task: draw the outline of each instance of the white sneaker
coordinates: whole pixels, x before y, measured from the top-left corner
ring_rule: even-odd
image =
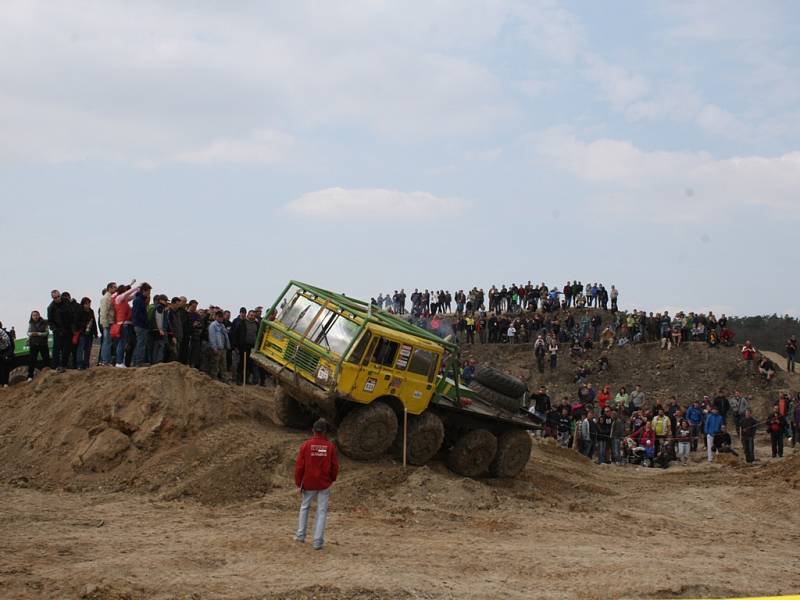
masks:
[[[126,365],[124,363],[120,363],[115,365],[116,368],[126,368]]]
[[[31,382],[32,380],[33,379],[29,377],[28,379],[27,377],[27,382]]]

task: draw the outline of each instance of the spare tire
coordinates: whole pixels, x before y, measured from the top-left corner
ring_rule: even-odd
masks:
[[[499,408],[516,413],[522,408],[522,398],[511,398],[485,386],[475,381],[470,383],[469,388],[476,392],[481,398],[490,404]]]
[[[475,371],[474,380],[487,387],[506,396],[513,398],[520,398],[527,391],[527,387],[525,383],[517,378],[506,374],[499,370],[489,367],[480,367]]]

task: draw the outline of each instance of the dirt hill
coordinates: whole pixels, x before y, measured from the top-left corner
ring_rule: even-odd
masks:
[[[178,364],[166,364],[144,369],[98,369],[60,374],[47,370],[31,384],[21,384],[0,392],[0,479],[39,488],[94,489],[133,489],[155,491],[170,498],[188,494],[209,502],[228,501],[265,493],[270,489],[275,464],[283,460],[287,436],[269,421],[271,390],[252,386],[244,396],[242,390],[214,381],[195,370]]]
[[[578,387],[574,380],[575,373],[582,364],[589,363],[594,370],[588,379],[596,390],[609,383],[614,394],[624,385],[630,393],[638,382],[647,394],[649,403],[668,400],[674,393],[682,405],[707,395],[712,396],[722,386],[729,394],[736,390],[754,399],[752,405],[757,417],[763,417],[781,390],[800,390],[796,378],[781,371],[777,372],[773,381],[767,384],[756,375],[747,375],[738,348],[732,347],[708,348],[705,343],[690,342],[668,351],[661,349],[658,343],[645,343],[606,350],[611,370],[599,373],[596,368],[601,354],[600,349],[592,349],[581,358],[570,358],[568,348],[561,348],[557,370],[553,372],[546,367],[544,375],[539,373],[533,355],[533,344],[497,344],[462,346],[462,353],[465,358],[473,358],[479,363],[497,367],[526,381],[532,392],[544,383],[552,399],[560,400],[564,394],[574,399]]]
[[[698,452],[689,466],[660,469],[601,467],[573,451],[559,448],[550,440],[535,440],[531,461],[518,479],[468,479],[451,474],[440,461],[405,470],[391,457],[363,464],[343,459],[341,475],[334,487],[325,551],[310,558],[308,547],[291,541],[298,498],[291,474],[295,451],[306,434],[277,427],[270,422],[272,390],[231,388],[183,366],[171,364],[143,369],[95,369],[58,375],[47,371],[35,382],[0,391],[0,534],[7,559],[0,571],[0,597],[121,599],[168,598],[444,598],[685,597],[754,595],[798,590],[796,541],[800,454],[787,448],[787,459],[770,461],[761,435],[756,466],[744,468],[739,460],[707,464]],[[611,351],[611,383],[640,379],[649,391],[680,393],[732,381],[756,392],[759,384],[732,371],[739,366],[732,350],[706,356],[698,345],[667,354],[645,346]],[[505,346],[473,349],[483,360],[513,371],[530,371],[530,348]],[[575,390],[564,372],[546,378],[553,388]],[[660,569],[640,568],[654,558]],[[708,540],[725,540],[710,552]]]

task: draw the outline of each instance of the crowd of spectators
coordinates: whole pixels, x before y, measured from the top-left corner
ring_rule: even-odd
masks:
[[[39,309],[31,312],[27,333],[29,350],[28,381],[32,380],[38,366],[53,367],[58,373],[68,369],[88,369],[92,360],[92,347],[98,348],[95,365],[120,368],[146,366],[166,362],[179,362],[206,372],[211,378],[242,383],[245,378],[245,364],[250,383],[265,384],[266,373],[250,359],[264,309],[260,306],[249,311],[243,306],[232,320],[230,311],[212,304],[205,308],[200,307],[197,300],[163,294],[153,294],[151,284],[134,281],[127,284],[108,283],[101,292],[101,299],[96,313],[90,298],[84,296],[79,303],[67,292],[53,290],[44,317]],[[8,339],[13,352],[14,333],[5,331],[0,323],[0,346]],[[8,371],[2,368],[0,384],[7,385]],[[50,351],[50,338],[52,342],[52,357]]]
[[[749,398],[737,391],[729,395],[721,388],[711,397],[706,395],[702,400],[682,404],[675,395],[666,404],[647,402],[646,392],[638,385],[629,393],[623,385],[614,395],[608,385],[597,391],[588,382],[579,385],[576,396],[564,396],[559,403],[553,402],[543,386],[530,396],[530,415],[543,423],[543,436],[555,438],[562,447],[570,447],[601,464],[635,464],[655,465],[665,468],[673,461],[687,463],[692,452],[697,452],[702,441],[708,462],[712,462],[716,454],[723,453],[739,455],[727,426],[731,423],[747,464],[755,461],[755,437],[759,429],[769,435],[773,459],[782,457],[786,438],[794,446],[800,439],[800,395],[780,394],[769,417],[760,423],[753,416]]]

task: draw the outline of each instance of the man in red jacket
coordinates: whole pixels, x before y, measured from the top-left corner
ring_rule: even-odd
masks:
[[[299,542],[305,541],[309,510],[314,497],[317,501],[317,510],[314,529],[313,548],[318,551],[323,546],[330,487],[337,477],[339,469],[339,464],[334,444],[324,436],[328,424],[324,419],[318,419],[313,425],[313,436],[301,446],[295,464],[295,482],[301,492],[302,498],[299,516],[299,523],[295,538]]]

